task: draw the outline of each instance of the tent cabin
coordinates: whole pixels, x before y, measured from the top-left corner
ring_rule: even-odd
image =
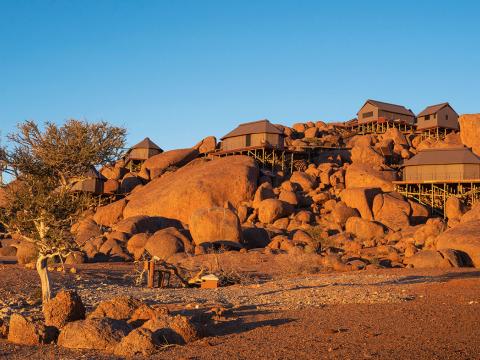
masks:
[[[436,105],[429,106],[417,115],[417,130],[423,130],[437,128],[456,130],[460,129],[458,120],[459,116],[456,112],[450,105],[448,102],[446,102]]]
[[[413,125],[415,122],[415,115],[410,109],[406,109],[404,106],[387,103],[374,100],[367,100],[358,112],[357,115],[358,120],[358,124],[363,124],[372,122],[387,121],[393,121],[400,122],[406,124]]]
[[[403,181],[420,183],[425,182],[465,181],[472,180],[480,180],[480,158],[475,155],[470,149],[464,147],[462,148],[446,148],[430,149],[419,151],[417,155],[404,162],[403,175]]]
[[[235,129],[221,138],[222,141],[221,146],[221,151],[228,151],[253,147],[272,147],[278,149],[284,149],[284,134],[279,128],[272,124],[266,119],[262,120],[241,124]]]
[[[140,142],[129,149],[125,155],[125,167],[133,171],[134,168],[138,168],[144,161],[155,155],[162,153],[164,151],[147,137]]]
[[[87,192],[98,195],[102,194],[104,187],[104,183],[107,179],[96,170],[92,165],[91,167],[84,175],[81,179],[74,183],[73,187],[72,187],[71,191],[76,192]]]

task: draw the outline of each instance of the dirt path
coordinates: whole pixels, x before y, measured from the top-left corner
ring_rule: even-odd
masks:
[[[153,358],[164,359],[263,359],[309,359],[313,358],[360,359],[480,359],[480,271],[461,269],[453,271],[430,270],[424,271],[406,269],[282,276],[265,273],[244,285],[236,285],[215,290],[181,289],[145,289],[134,286],[131,265],[125,264],[96,264],[82,266],[77,274],[54,274],[55,280],[70,287],[76,285],[89,308],[100,300],[117,295],[131,295],[152,303],[165,303],[174,311],[188,311],[197,307],[208,307],[218,304],[233,306],[235,317],[218,322],[211,330],[211,336],[183,347],[175,346],[156,353]],[[13,265],[0,265],[0,299],[8,304],[0,305],[0,309],[11,308],[12,312],[21,309],[35,309],[36,272]],[[107,355],[90,352],[69,351],[53,346],[38,348],[12,345],[0,340],[0,359],[49,358],[75,359],[114,358]]]

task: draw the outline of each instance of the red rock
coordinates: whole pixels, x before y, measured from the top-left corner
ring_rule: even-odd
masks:
[[[265,224],[272,224],[276,220],[282,217],[288,216],[292,211],[291,205],[284,202],[280,200],[274,199],[268,199],[261,202],[259,208],[258,217],[259,221]]]
[[[82,320],[67,323],[62,329],[58,338],[57,344],[62,347],[74,349],[89,349],[113,351],[123,338],[131,331],[131,327],[124,321],[108,318],[92,319]]]
[[[46,327],[41,324],[33,322],[20,314],[15,313],[10,317],[8,337],[8,341],[16,344],[27,345],[34,345],[47,344],[53,342],[57,335],[56,328]]]
[[[200,152],[196,149],[187,148],[189,149],[181,149],[166,151],[150,158],[146,160],[142,167],[142,171],[146,171],[149,173],[150,179],[154,179],[159,176],[164,172],[170,167],[181,167],[185,165],[197,157]]]
[[[189,229],[195,245],[200,245],[206,243],[224,243],[228,245],[234,245],[239,246],[242,241],[242,232],[239,219],[235,212],[227,208],[215,207],[216,208],[200,209],[196,210],[191,216],[189,220]]]
[[[79,295],[75,291],[69,290],[62,290],[52,299],[43,305],[43,311],[45,318],[45,324],[49,326],[53,326],[57,328],[61,328],[68,322],[85,319],[85,308]]]
[[[258,177],[258,168],[253,159],[245,156],[234,156],[214,160],[197,165],[184,167],[175,172],[154,180],[129,197],[129,202],[125,208],[124,213],[125,218],[138,215],[155,216],[179,220],[183,223],[187,224],[192,213],[201,208],[221,207],[228,201],[235,207],[245,201],[250,201],[256,189]]]
[[[107,205],[103,206],[97,208],[93,219],[97,224],[105,226],[110,227],[116,223],[122,218],[123,214],[123,210],[127,202],[125,198],[120,200],[116,201]]]
[[[172,255],[185,251],[184,243],[186,242],[190,245],[188,240],[175,228],[171,227],[166,229],[160,230],[158,231],[150,237],[148,239],[145,245],[145,249],[150,255],[158,258],[162,260],[168,260]]]

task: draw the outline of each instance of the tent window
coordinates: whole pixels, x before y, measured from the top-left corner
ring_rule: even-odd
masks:
[[[246,147],[250,147],[251,145],[251,134],[247,134],[246,137]]]

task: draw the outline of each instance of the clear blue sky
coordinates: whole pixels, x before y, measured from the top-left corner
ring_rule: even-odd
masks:
[[[61,122],[69,118],[82,118],[92,121],[105,120],[126,126],[129,132],[128,143],[132,144],[148,136],[165,149],[191,146],[207,135],[221,136],[240,123],[265,118],[284,124],[312,120],[338,121],[352,118],[365,99],[370,98],[398,103],[419,111],[426,105],[448,101],[461,113],[480,112],[480,6],[478,1],[288,1],[172,0],[168,1],[82,0],[0,0],[0,120],[2,135],[12,131],[16,123],[27,119]]]

